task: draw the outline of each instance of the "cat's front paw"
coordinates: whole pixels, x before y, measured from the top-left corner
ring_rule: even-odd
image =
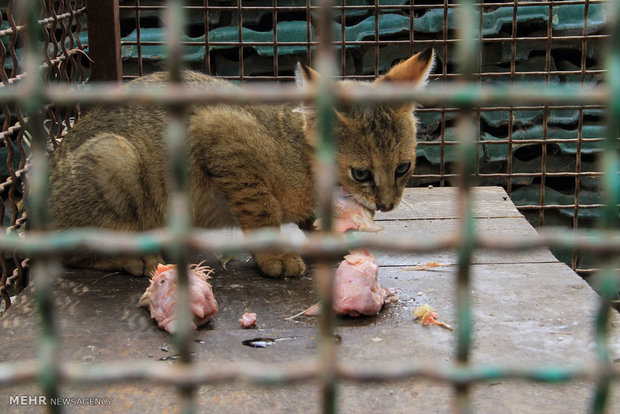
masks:
[[[280,252],[276,253],[268,252],[258,253],[254,255],[254,260],[264,274],[273,278],[291,276],[296,277],[304,274],[306,269],[305,264],[299,255],[295,253],[284,253]]]

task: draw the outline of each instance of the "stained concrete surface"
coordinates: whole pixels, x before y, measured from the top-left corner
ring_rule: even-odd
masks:
[[[472,265],[473,336],[472,363],[540,367],[588,362],[595,360],[593,326],[598,297],[588,284],[544,249],[528,253],[478,252]],[[221,309],[211,322],[194,334],[200,341],[192,344],[198,360],[207,367],[228,361],[293,362],[317,356],[317,318],[301,317],[294,320],[283,320],[315,303],[311,277],[277,280],[263,278],[245,257],[238,257],[224,270],[213,257],[206,257],[215,270],[212,287]],[[377,253],[381,284],[396,289],[401,300],[385,307],[377,317],[339,318],[336,331],[341,338],[337,355],[348,363],[364,365],[397,364],[401,361],[431,362],[443,366],[454,361],[455,333],[435,326],[422,326],[415,322],[411,313],[418,304],[429,303],[436,309],[441,320],[455,326],[455,257],[452,251],[419,256]],[[69,269],[57,283],[55,293],[63,359],[81,362],[139,360],[162,365],[178,363],[173,360],[159,360],[175,352],[167,333],[158,329],[145,310],[135,306],[149,280],[125,275]],[[501,380],[476,384],[471,393],[475,413],[560,413],[587,412],[594,384],[581,381],[550,385],[522,381]],[[452,413],[452,388],[444,383],[415,379],[382,384],[340,384],[338,405],[342,413]],[[199,387],[195,398],[200,412],[219,413],[276,412],[320,412],[318,384],[312,383],[278,388],[231,384]],[[457,225],[455,189],[408,189],[404,202],[395,212],[376,215],[388,235],[434,236],[453,231]],[[64,396],[112,396],[112,405],[89,408],[101,412],[176,412],[180,408],[173,388],[149,384],[125,383],[93,387],[66,385],[61,389]],[[32,359],[36,354],[37,320],[30,288],[18,298],[1,322],[0,357],[2,361]],[[482,232],[537,235],[500,188],[476,189],[476,227]],[[8,395],[40,394],[35,384],[5,387],[0,400],[0,407],[8,405]],[[613,359],[620,358],[619,317],[614,310],[611,319],[610,351]],[[240,330],[237,320],[244,311],[258,312],[258,329]],[[265,348],[252,348],[242,345],[242,341],[258,337],[285,339]],[[614,383],[608,412],[620,411],[619,387]],[[442,266],[418,271],[413,266],[433,260]],[[16,412],[40,412],[42,407],[9,407]],[[81,412],[83,408],[69,405],[67,412]]]

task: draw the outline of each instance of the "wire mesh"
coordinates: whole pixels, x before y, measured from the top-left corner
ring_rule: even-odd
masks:
[[[79,34],[84,31],[85,1],[43,1],[41,5],[41,14],[37,20],[43,31],[43,44],[44,56],[37,71],[41,70],[47,82],[51,84],[81,83],[85,81],[88,74],[83,61],[86,57],[83,51],[85,46]],[[0,214],[3,220],[2,226],[6,232],[21,232],[26,220],[26,215],[23,203],[23,180],[28,169],[27,158],[32,152],[32,136],[24,127],[29,120],[24,115],[23,106],[16,102],[7,102],[2,105],[2,127],[0,152],[2,156],[2,165],[0,169],[0,189],[1,193]],[[26,26],[24,22],[17,20],[15,15],[16,1],[7,1],[0,17],[0,76],[4,87],[21,84],[28,80],[28,72],[25,66],[25,46],[23,39]],[[28,282],[24,267],[29,261],[23,256],[17,256],[7,252],[0,259],[2,274],[0,278],[0,314],[10,305],[10,299],[22,290]],[[49,150],[53,150],[58,143],[79,117],[80,110],[78,105],[62,106],[48,104],[45,108],[45,119],[44,127],[48,137],[47,144]]]
[[[602,173],[594,160],[604,136],[604,109],[599,105],[509,105],[480,107],[476,112],[478,129],[476,178],[479,185],[502,185],[519,209],[534,226],[593,227],[602,207],[597,190]],[[594,85],[600,82],[604,70],[600,55],[606,37],[604,1],[578,1],[513,2],[509,1],[476,3],[481,51],[478,56],[480,64],[473,75],[478,82],[501,85],[526,80],[556,85]],[[312,17],[318,12],[318,5],[301,1],[274,1],[270,2],[188,2],[187,8],[192,16],[184,40],[187,50],[185,57],[188,67],[233,80],[292,80],[295,61],[311,62],[318,42]],[[451,82],[459,77],[455,49],[458,39],[456,20],[456,2],[450,1],[342,1],[334,5],[334,40],[339,78],[372,79],[398,61],[425,47],[433,46],[439,54],[439,63],[431,76],[432,82]],[[456,148],[458,141],[455,125],[459,109],[450,106],[419,108],[420,125],[417,168],[411,182],[412,186],[450,186],[456,183]],[[163,6],[158,1],[121,1],[121,18],[123,22],[123,77],[129,79],[161,68],[162,42],[158,12]],[[553,252],[586,278],[595,268],[592,257],[578,253]]]
[[[612,26],[612,53],[605,70],[587,54],[606,35],[592,24],[593,7],[604,3],[594,1],[482,3],[405,4],[335,5],[325,0],[319,5],[279,6],[276,0],[265,6],[215,5],[199,1],[185,9],[199,10],[204,39],[179,41],[183,19],[179,1],[168,2],[166,23],[169,41],[147,40],[142,18],[152,18],[165,6],[138,0],[121,4],[121,18],[134,21],[135,30],[122,29],[126,79],[146,73],[162,62],[150,47],[173,45],[167,53],[171,78],[180,85],[165,96],[152,90],[131,91],[105,86],[81,90],[60,86],[42,86],[43,79],[80,82],[86,77],[78,62],[50,69],[53,61],[70,62],[84,48],[70,26],[79,32],[80,2],[25,2],[31,19],[19,27],[7,16],[12,33],[29,30],[24,39],[26,78],[18,67],[14,38],[9,42],[14,69],[9,79],[5,66],[0,100],[5,116],[4,138],[10,181],[4,186],[12,216],[8,229],[20,224],[16,198],[26,166],[25,155],[30,155],[30,179],[29,219],[35,229],[45,229],[46,143],[54,147],[75,119],[54,108],[80,103],[138,102],[144,105],[167,104],[173,116],[166,136],[174,185],[171,201],[179,213],[169,218],[167,230],[136,235],[84,230],[66,234],[36,233],[19,238],[14,230],[0,236],[0,250],[42,258],[77,248],[109,254],[170,251],[178,263],[185,264],[184,249],[192,245],[206,251],[233,249],[266,250],[284,247],[319,258],[359,246],[413,252],[455,249],[459,252],[457,364],[447,370],[405,362],[396,367],[351,367],[338,363],[330,346],[334,316],[325,311],[320,330],[322,348],[317,360],[307,364],[274,366],[234,365],[205,370],[189,361],[189,311],[181,319],[177,345],[185,363],[174,367],[156,367],[142,363],[86,367],[75,362],[61,363],[55,357],[56,343],[50,285],[56,271],[53,263],[40,258],[34,272],[42,329],[39,361],[0,363],[0,384],[37,379],[48,396],[55,395],[58,384],[64,381],[102,383],[139,378],[178,386],[186,409],[192,410],[192,389],[201,384],[242,379],[254,383],[284,384],[319,378],[323,387],[323,412],[335,412],[337,380],[384,381],[415,376],[448,382],[455,388],[457,412],[470,412],[469,385],[502,377],[551,382],[587,377],[598,382],[591,412],[604,412],[610,380],[620,377],[620,369],[610,361],[607,349],[609,306],[616,292],[613,262],[605,263],[601,281],[602,299],[596,325],[599,362],[596,366],[533,368],[480,367],[470,363],[472,314],[469,278],[471,254],[478,248],[516,250],[547,246],[612,256],[620,251],[620,238],[610,230],[617,227],[619,194],[617,141],[620,97],[618,74],[620,56],[618,26]],[[438,172],[418,173],[413,182],[446,185],[459,182],[461,227],[458,237],[422,240],[391,240],[378,237],[352,236],[344,239],[321,234],[299,243],[273,233],[254,234],[244,239],[214,240],[210,233],[192,229],[187,222],[187,178],[183,173],[183,107],[196,102],[261,102],[316,101],[323,122],[318,157],[325,175],[319,178],[322,211],[330,217],[333,157],[330,118],[332,101],[403,101],[414,99],[432,108],[420,111],[432,119],[439,134],[426,141],[427,148],[439,148]],[[533,186],[538,203],[520,205],[523,211],[535,210],[540,225],[547,223],[550,211],[572,210],[573,232],[542,231],[539,240],[477,236],[472,227],[470,187],[475,182],[489,183],[500,180],[514,199],[521,188]],[[330,75],[338,68],[345,77],[367,57],[371,63],[359,78],[373,78],[381,71],[382,55],[390,56],[388,46],[404,46],[399,53],[408,54],[420,44],[435,44],[441,59],[428,91],[405,91],[387,86],[371,93],[330,88]],[[286,48],[293,47],[310,62],[315,56],[325,80],[316,89],[295,91],[289,88],[255,87],[240,92],[183,90],[179,74],[182,57],[191,68],[187,52],[194,46],[206,51],[197,61],[205,71],[235,80],[288,80]],[[291,11],[305,14],[304,41],[274,41],[285,30],[277,24]],[[406,20],[406,40],[381,40],[382,17],[396,9]],[[243,25],[265,10],[272,21],[272,41],[253,41]],[[555,41],[579,43],[578,67],[556,67]],[[373,40],[347,40],[348,13],[358,21],[366,16],[373,22]],[[550,168],[551,144],[565,149],[574,144],[574,170],[566,171]],[[489,46],[509,44],[509,70],[484,67]],[[540,69],[518,69],[520,48],[530,43],[541,45]],[[426,14],[437,9],[443,41],[416,36]],[[544,34],[519,32],[521,9],[538,8],[535,20],[545,21]],[[550,202],[549,182],[561,178],[571,181],[570,203]],[[270,57],[270,75],[252,73],[249,50],[263,47]],[[26,107],[32,139],[32,153],[25,152],[23,126],[27,119],[18,114],[16,124],[6,120],[17,103]],[[508,118],[503,137],[478,138],[484,134],[477,126],[492,123],[497,112]],[[222,41],[210,35],[219,27],[210,18],[211,13],[230,17],[233,41]],[[597,187],[602,176],[605,198],[589,204],[581,201],[583,182],[591,179]],[[559,28],[559,7],[581,6],[579,27]],[[51,41],[53,54],[42,63],[36,47],[42,43],[49,53],[51,34],[48,25],[66,18],[59,41]],[[586,165],[584,147],[601,143],[605,156],[602,170]],[[600,211],[600,231],[583,231],[578,213],[590,210]],[[218,73],[223,57],[214,53],[218,48],[234,50],[236,74]],[[317,285],[326,309],[330,309],[330,270],[317,274]],[[516,151],[533,146],[540,150],[530,160],[537,170],[522,172]],[[552,134],[552,127],[564,116],[577,126],[576,137]],[[500,32],[487,31],[485,12],[507,11]],[[527,112],[528,121],[541,120],[543,130],[521,132],[526,122],[518,121],[520,112]],[[489,172],[487,162],[495,146],[505,172]],[[54,127],[44,131],[38,108],[45,108]],[[5,298],[11,285],[4,259],[2,293]],[[586,138],[584,131],[591,120],[599,127],[594,138]],[[181,274],[179,295],[187,297],[187,274]],[[615,8],[604,19],[605,26],[618,17],[617,2],[611,2]],[[351,63],[347,46],[359,46],[358,60]],[[589,78],[594,84],[603,74],[609,74],[606,86],[586,84]],[[332,29],[331,14],[340,22],[340,39]],[[601,124],[602,110],[610,107],[607,129]],[[21,154],[18,169],[12,165],[16,144]],[[521,87],[523,80],[542,80],[539,86]],[[47,21],[38,14],[40,4],[44,15],[56,16]],[[573,267],[579,267],[579,255],[572,254]],[[37,36],[48,34],[45,41],[37,43]],[[451,84],[452,77],[464,83]],[[318,18],[320,26],[310,26]],[[312,37],[320,32],[320,42]]]

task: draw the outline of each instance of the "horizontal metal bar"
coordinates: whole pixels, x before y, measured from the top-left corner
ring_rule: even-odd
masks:
[[[316,41],[302,41],[292,42],[280,41],[276,42],[272,41],[255,42],[249,41],[239,41],[235,42],[231,41],[210,41],[209,46],[228,46],[232,47],[245,46],[276,46],[280,47],[287,46],[318,46],[320,42]],[[510,41],[517,41],[521,42],[530,41],[546,41],[550,38],[546,36],[530,36],[528,37],[491,37],[483,38],[482,41],[486,43],[502,43]],[[346,41],[346,45],[369,45],[380,46],[384,45],[411,44],[411,40],[382,40],[357,40]],[[595,35],[562,35],[553,36],[553,41],[570,40],[589,40],[606,39],[610,36],[601,34]],[[142,40],[138,41],[130,40],[121,41],[121,45],[126,46],[160,46],[165,45],[165,41],[150,41]],[[453,38],[440,41],[438,40],[416,40],[414,44],[455,44],[461,42],[463,39]],[[184,41],[180,44],[187,46],[204,46],[204,40],[202,41]],[[334,41],[330,43],[335,46],[342,46],[343,41]]]
[[[547,74],[552,75],[582,75],[601,75],[605,73],[605,70],[597,70],[593,69],[584,71],[578,70],[555,71],[545,72],[541,71],[531,72],[515,72],[515,76],[528,77],[540,77]],[[503,78],[510,79],[512,76],[511,72],[487,72],[477,73],[472,74],[476,77],[484,77]],[[344,79],[369,80],[373,81],[377,78],[374,74],[360,75],[336,75],[334,79]],[[243,80],[257,80],[274,81],[274,75],[244,75]],[[447,79],[458,78],[460,75],[456,73],[449,73],[447,74],[435,74],[429,75],[429,80],[440,79]],[[227,79],[238,80],[242,77],[238,75],[216,75],[220,79]],[[278,75],[278,80],[285,80],[292,81],[296,79],[293,75]],[[126,80],[139,78],[139,75],[125,75],[122,77]],[[446,110],[450,110],[448,107]]]
[[[389,10],[400,9],[404,10],[413,9],[434,9],[455,8],[459,7],[457,3],[452,4],[422,3],[415,4],[375,5],[332,5],[332,10],[366,10],[370,11],[379,10]],[[183,9],[194,10],[225,11],[223,10],[238,11],[262,10],[269,11],[273,10],[294,11],[318,10],[321,7],[312,5],[288,6],[223,6],[217,5],[201,6],[185,5]],[[519,7],[527,7],[563,5],[574,4],[583,4],[584,0],[550,0],[543,3],[539,1],[521,2],[517,3]],[[121,5],[118,9],[131,11],[140,10],[158,10],[165,9],[167,6],[157,5]],[[503,7],[512,7],[512,3],[493,2],[491,3],[475,3],[473,5],[486,8]],[[590,4],[596,4],[605,3],[605,0],[590,0]]]
[[[321,374],[320,366],[317,360],[309,360],[304,362],[284,363],[262,363],[250,361],[223,364],[215,366],[195,362],[190,365],[165,365],[151,362],[137,361],[112,362],[103,364],[87,364],[71,362],[60,362],[58,368],[58,382],[84,385],[114,383],[136,381],[168,385],[191,386],[239,382],[261,385],[289,385],[318,379]],[[378,365],[340,362],[335,366],[335,376],[340,380],[355,382],[390,382],[418,378],[422,378],[450,384],[466,384],[505,379],[518,379],[549,383],[554,383],[578,380],[595,380],[603,377],[620,378],[620,366],[611,364],[604,365],[592,364],[585,364],[538,368],[539,364],[512,366],[499,366],[470,364],[466,367],[447,364],[418,363],[405,360]],[[40,375],[41,367],[38,361],[0,362],[0,386],[12,386],[22,383],[33,381]]]
[[[475,83],[456,85],[430,85],[423,89],[385,82],[372,88],[339,87],[334,89],[334,95],[342,102],[367,102],[384,103],[413,102],[427,106],[451,105],[459,107],[494,105],[522,105],[526,104],[547,105],[607,105],[611,98],[609,89],[604,86],[568,88],[564,85],[551,85],[531,83],[527,85],[479,85]],[[120,86],[116,83],[100,83],[87,87],[78,89],[67,85],[52,85],[40,92],[44,99],[53,103],[62,105],[83,104],[110,104],[117,105],[121,102],[142,105],[182,105],[214,103],[238,104],[259,103],[314,102],[317,92],[314,88],[303,89],[291,84],[249,84],[241,88],[198,88],[194,86],[148,86],[143,84],[138,88],[129,88]],[[33,92],[23,83],[0,89],[0,103],[28,100]]]
[[[233,236],[221,237],[221,233],[207,230],[193,229],[182,241],[184,247],[205,253],[216,252],[266,251],[276,249],[284,249],[315,257],[341,256],[350,250],[366,247],[381,251],[389,251],[407,253],[421,253],[452,250],[460,245],[457,235],[427,237],[422,240],[418,237],[405,235],[396,240],[390,237],[372,234],[326,235],[312,234],[304,241],[293,240],[277,232],[266,230],[254,232],[247,236]],[[30,255],[71,253],[75,251],[94,252],[105,255],[134,254],[140,255],[157,253],[169,248],[178,241],[171,234],[163,230],[133,233],[105,231],[98,229],[77,229],[70,231],[51,231],[46,233],[21,236],[14,234],[0,234],[0,251],[16,252]],[[541,229],[537,238],[515,236],[511,237],[490,235],[477,235],[473,241],[473,246],[478,249],[487,249],[493,251],[522,251],[548,247],[552,248],[579,249],[599,254],[620,254],[620,233],[607,233],[597,230],[584,230],[574,231],[547,229]]]
[[[542,144],[565,143],[575,143],[580,142],[585,143],[590,142],[594,143],[603,141],[605,138],[588,138],[546,139],[528,139],[524,140],[516,138],[510,139],[504,138],[506,139],[488,140],[480,140],[474,141],[478,144],[485,145],[503,145],[512,144],[515,148],[524,144]],[[418,145],[425,146],[452,146],[459,145],[460,141],[446,140],[442,141],[438,140],[432,141],[418,141]]]
[[[575,208],[579,207],[581,209],[589,209],[602,208],[606,206],[603,204],[568,204],[564,205],[560,204],[547,204],[543,205],[518,205],[515,207],[519,210],[541,210],[541,209],[545,210],[566,209]]]
[[[538,178],[544,175],[541,171],[536,173],[477,173],[475,177],[488,178],[507,178],[530,177]],[[546,172],[545,176],[552,174],[557,177],[575,177],[580,176],[599,177],[604,176],[604,173],[600,172],[562,173],[550,173]],[[451,173],[446,173],[442,174],[436,173],[438,174],[415,174],[410,178],[415,179],[454,178],[459,177],[459,174]]]

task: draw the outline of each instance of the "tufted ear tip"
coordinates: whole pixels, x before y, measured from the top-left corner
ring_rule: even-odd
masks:
[[[427,48],[406,60],[395,65],[384,75],[376,80],[379,82],[389,81],[398,82],[407,82],[419,85],[424,85],[427,81],[430,73],[434,65],[435,55],[433,48]]]
[[[312,83],[319,79],[320,75],[316,71],[309,67],[297,61],[295,72],[295,76],[296,82],[298,86],[302,86],[308,83]]]

